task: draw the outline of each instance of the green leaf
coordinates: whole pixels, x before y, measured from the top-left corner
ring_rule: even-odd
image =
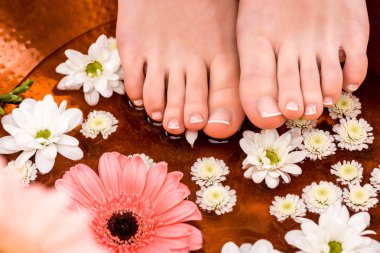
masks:
[[[13,103],[17,102],[21,98],[22,101],[22,98],[16,95],[10,94],[3,94],[1,95],[0,96],[0,102],[7,103]]]
[[[17,95],[25,92],[32,86],[33,82],[33,80],[29,79],[26,80],[26,81],[19,86],[14,89],[11,93],[12,94]]]
[[[0,105],[0,115],[4,115],[5,114],[4,110]]]

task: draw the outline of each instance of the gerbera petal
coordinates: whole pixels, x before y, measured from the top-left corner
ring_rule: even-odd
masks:
[[[171,191],[178,189],[180,182],[183,176],[183,173],[178,171],[174,171],[176,172],[172,172],[168,173],[161,189],[157,195],[156,194],[155,198],[159,198],[163,195]],[[187,186],[184,187],[187,188]]]
[[[150,168],[147,174],[146,182],[142,197],[152,199],[154,198],[161,188],[166,178],[167,174],[167,164],[163,162],[159,162],[161,163],[157,163],[154,167]]]
[[[99,175],[105,187],[108,191],[107,193],[111,194],[111,196],[114,196],[120,194],[124,189],[124,184],[122,189],[121,183],[122,179],[121,177],[122,169],[117,158],[113,153],[105,153],[100,158],[98,167],[99,169]],[[126,169],[124,168],[123,168],[124,171]],[[126,189],[124,190],[128,192]]]
[[[140,156],[136,156],[129,159],[126,162],[126,163],[122,169],[122,176],[121,174],[122,179],[121,183],[122,185],[122,189],[131,194],[133,193],[138,195],[139,196],[141,195],[144,189],[147,175],[146,166],[144,162],[141,158]]]
[[[158,227],[155,231],[156,232],[156,236],[163,238],[176,238],[180,237],[187,236],[191,235],[193,231],[190,229],[194,227],[193,226],[186,224],[182,223],[178,223],[176,224]]]
[[[78,147],[74,146],[69,146],[65,145],[57,144],[57,148],[58,152],[59,153],[65,157],[71,160],[77,161],[82,159],[84,155],[83,151]]]
[[[188,250],[188,246],[190,243],[190,238],[188,237],[179,237],[174,240],[173,239],[156,237],[153,242],[170,249],[171,250],[182,250],[180,249]]]
[[[162,195],[154,201],[152,201],[152,205],[153,205],[157,214],[159,215],[169,210],[175,206],[183,201],[190,193],[191,192],[187,189],[183,190],[179,190],[170,192]]]

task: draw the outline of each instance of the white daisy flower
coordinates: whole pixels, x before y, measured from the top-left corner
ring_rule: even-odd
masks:
[[[304,151],[293,151],[299,146],[302,141],[302,136],[292,136],[290,131],[280,136],[276,130],[264,130],[260,133],[255,133],[251,131],[247,131],[243,133],[243,137],[240,141],[240,146],[247,155],[247,157],[243,162],[243,169],[247,169],[244,174],[245,178],[250,178],[256,183],[260,183],[265,180],[266,185],[270,188],[276,188],[280,182],[280,177],[286,183],[291,182],[290,174],[297,176],[303,173],[301,169],[296,163],[303,161],[306,154]]]
[[[314,130],[307,131],[303,133],[303,142],[300,146],[300,149],[306,151],[306,156],[312,160],[322,159],[330,155],[335,154],[336,148],[336,144],[334,143],[334,139],[332,135],[327,131],[319,130],[316,129]]]
[[[96,105],[99,100],[99,93],[104,97],[108,98],[112,96],[113,92],[120,94],[124,94],[125,92],[120,70],[121,70],[121,63],[120,58],[116,49],[114,49],[113,40],[108,41],[103,34],[97,41],[91,45],[88,51],[88,56],[77,51],[69,49],[64,52],[68,59],[65,63],[61,63],[56,69],[57,72],[66,76],[59,82],[57,88],[63,90],[77,90],[83,87],[86,102],[90,105]]]
[[[200,207],[200,208],[208,212],[214,212],[219,215],[233,211],[233,206],[235,206],[237,199],[235,190],[231,190],[229,186],[223,186],[219,184],[215,184],[208,187],[202,186],[200,190],[196,192],[197,198],[196,202]]]
[[[209,186],[215,183],[219,183],[227,179],[226,177],[229,173],[229,169],[226,165],[223,160],[215,159],[213,156],[208,158],[198,158],[196,162],[193,165],[191,169],[192,180],[196,182],[200,186]]]
[[[299,249],[298,253],[371,253],[376,253],[380,252],[380,243],[365,235],[376,234],[375,231],[365,230],[370,224],[370,215],[366,212],[357,213],[351,217],[347,208],[338,203],[326,209],[328,210],[320,216],[318,225],[310,219],[300,218],[298,219],[301,225],[301,230],[292,230],[285,235],[285,239],[287,243]]]
[[[279,251],[274,249],[273,245],[269,242],[269,241],[261,239],[263,240],[257,240],[255,244],[247,243],[242,244],[239,248],[234,242],[229,242],[225,243],[221,251],[221,253],[282,253]]]
[[[286,123],[287,128],[292,129],[296,128],[302,130],[309,130],[314,129],[317,124],[317,120],[307,120],[303,118],[298,118],[300,119],[291,120],[287,120]]]
[[[71,131],[82,122],[82,112],[77,108],[66,109],[67,102],[63,101],[59,107],[51,95],[46,95],[41,102],[33,99],[27,99],[23,100],[19,107],[14,109],[11,114],[3,117],[1,121],[4,129],[11,135],[0,138],[0,154],[9,154],[23,151],[15,161],[18,166],[23,166],[34,154],[37,168],[43,174],[47,173],[53,168],[57,152],[69,159],[74,160],[79,160],[83,158],[83,151],[78,147],[79,143],[77,139],[65,134]]]
[[[288,218],[294,219],[297,217],[302,217],[306,215],[306,207],[304,202],[300,197],[296,195],[289,194],[285,196],[287,197],[280,197],[276,196],[275,199],[270,207],[270,214],[276,217],[278,221],[283,221],[287,219]]]
[[[28,186],[31,182],[36,180],[37,176],[37,169],[36,165],[31,162],[33,161],[28,160],[24,165],[18,166],[15,161],[12,161],[8,163],[4,170],[8,173],[15,174],[22,182],[24,186]]]
[[[82,123],[82,129],[79,131],[87,138],[95,139],[98,135],[98,134],[102,134],[103,139],[107,139],[111,134],[117,130],[118,125],[118,121],[110,112],[93,110],[93,112],[89,113],[89,114],[86,121]]]
[[[352,161],[343,161],[343,163],[339,162],[332,166],[331,172],[332,174],[338,176],[337,181],[342,183],[344,185],[360,183],[362,181],[363,175],[363,168],[361,164],[354,160]]]
[[[374,139],[372,131],[373,129],[366,120],[362,119],[353,119],[347,118],[349,119],[340,119],[340,124],[333,125],[333,131],[337,133],[337,135],[333,135],[338,142],[338,146],[344,149],[348,149],[349,151],[367,149],[369,144],[373,143],[373,139]]]
[[[330,182],[322,181],[318,184],[314,182],[303,189],[302,197],[305,202],[307,207],[310,212],[315,213],[321,213],[325,212],[328,207],[338,202],[342,202],[342,190],[337,186]]]
[[[370,181],[373,187],[377,189],[377,191],[380,191],[380,169],[378,168],[376,168],[372,171]]]
[[[356,118],[361,112],[361,104],[358,98],[354,95],[352,93],[342,92],[340,99],[338,100],[336,104],[328,109],[329,110],[329,114],[333,119],[349,117],[347,118]]]
[[[344,189],[343,198],[344,196],[344,201],[348,207],[349,207],[354,211],[356,212],[361,211],[367,211],[378,203],[377,194],[377,190],[370,184],[366,184],[362,187],[359,183],[354,185],[349,185],[348,188]]]
[[[139,154],[135,154],[127,156],[129,157],[133,157],[131,158],[138,156],[142,159],[145,164],[147,169],[149,169],[156,165],[156,164],[152,158],[151,158],[147,155],[143,153]]]

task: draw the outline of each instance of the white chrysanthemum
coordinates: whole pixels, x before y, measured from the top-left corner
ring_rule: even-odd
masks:
[[[292,136],[290,131],[280,136],[276,130],[264,130],[260,133],[255,133],[251,131],[247,131],[243,133],[243,137],[240,141],[240,146],[247,155],[246,159],[243,162],[243,169],[247,169],[244,174],[245,178],[250,178],[256,183],[260,183],[265,180],[266,184],[269,188],[276,188],[279,184],[281,177],[285,183],[289,183],[291,181],[290,174],[297,176],[301,174],[302,172],[301,168],[295,164],[305,159],[305,151],[293,151],[299,146],[302,141],[302,136]]]
[[[360,183],[362,181],[363,175],[363,168],[361,164],[354,160],[352,161],[343,161],[343,163],[339,162],[332,166],[331,172],[332,174],[338,176],[337,181],[342,183],[344,185]]]
[[[209,186],[215,183],[219,183],[227,179],[226,177],[229,173],[229,169],[226,165],[223,160],[215,159],[213,156],[208,158],[198,158],[196,162],[193,165],[191,169],[192,180],[196,182],[199,186]]]
[[[373,187],[377,189],[377,191],[380,191],[380,170],[379,168],[375,168],[371,173],[371,176],[370,181]]]
[[[280,197],[276,196],[275,199],[270,207],[270,214],[276,217],[278,221],[283,221],[287,219],[287,218],[291,218],[294,219],[298,217],[302,217],[306,215],[306,207],[304,202],[300,197],[296,195],[289,194],[285,196],[287,197]]]
[[[340,119],[340,124],[333,125],[333,131],[337,133],[337,135],[333,135],[338,142],[338,146],[344,149],[348,149],[349,151],[367,149],[369,144],[373,143],[373,139],[374,139],[372,131],[373,129],[366,120],[362,119]]]
[[[354,185],[349,185],[348,188],[344,189],[343,198],[344,196],[344,201],[348,207],[357,212],[360,211],[367,211],[378,203],[377,194],[377,190],[370,184],[366,184],[362,187],[359,183]]]
[[[287,120],[286,123],[287,128],[292,129],[296,128],[301,130],[310,130],[314,128],[317,124],[317,120],[307,120],[303,118],[298,118],[300,119],[291,120]]]
[[[196,192],[197,198],[196,202],[200,207],[200,208],[206,211],[210,212],[214,212],[219,215],[233,211],[233,206],[235,206],[237,199],[235,190],[231,190],[229,186],[223,186],[219,184],[215,184],[207,187],[202,186],[200,190]]]
[[[15,161],[13,161],[9,162],[7,166],[4,168],[5,172],[14,174],[15,175],[21,180],[24,186],[29,186],[30,182],[35,181],[37,177],[37,169],[36,165],[31,162],[33,161],[28,160],[24,165],[18,166]]]
[[[352,93],[342,92],[340,99],[338,100],[336,104],[328,109],[329,110],[329,114],[333,119],[349,117],[347,118],[356,118],[361,112],[361,104],[358,98],[354,95]]]
[[[139,154],[135,154],[127,156],[129,157],[134,157],[138,156],[142,159],[145,164],[147,169],[153,168],[152,167],[156,164],[152,158],[151,158],[147,155],[143,153]]]
[[[234,242],[229,242],[225,243],[221,251],[221,253],[282,253],[279,251],[274,249],[273,245],[269,242],[269,241],[261,239],[263,240],[257,240],[255,244],[247,243],[242,244],[239,248]]]
[[[125,92],[120,70],[121,70],[121,61],[117,49],[114,48],[114,39],[108,40],[105,35],[101,35],[96,42],[91,45],[88,51],[88,55],[85,55],[77,51],[69,49],[64,52],[68,59],[65,63],[61,63],[56,69],[57,72],[66,76],[59,82],[57,88],[63,90],[77,90],[83,87],[86,102],[90,105],[96,105],[99,100],[99,93],[104,97],[108,98],[112,96],[113,92],[120,94],[124,94]]]
[[[342,202],[342,190],[337,186],[330,182],[322,181],[318,184],[314,182],[303,189],[302,197],[305,202],[307,207],[310,212],[315,213],[321,213],[325,212],[328,207],[338,202]]]
[[[380,252],[380,243],[366,236],[370,234],[377,234],[373,231],[365,230],[370,224],[370,215],[366,212],[358,213],[350,217],[349,211],[340,202],[326,209],[328,210],[320,216],[318,224],[311,220],[303,218],[298,219],[301,225],[301,230],[292,230],[285,235],[285,239],[287,243],[299,249],[298,253],[376,253]]]
[[[303,133],[303,142],[300,146],[300,149],[306,151],[306,156],[312,160],[322,159],[330,155],[335,154],[336,148],[336,144],[334,143],[334,139],[332,135],[327,131],[319,130],[316,129],[314,130],[307,131]]]
[[[117,130],[118,125],[118,121],[110,112],[93,110],[93,112],[89,113],[89,114],[86,121],[82,123],[82,128],[80,131],[84,136],[88,138],[94,139],[99,135],[97,134],[102,134],[103,139],[107,139],[111,134]]]
[[[79,125],[83,121],[82,112],[78,109],[72,108],[66,110],[67,101],[63,101],[59,107],[51,95],[46,95],[41,102],[33,99],[26,99],[20,104],[19,108],[15,108],[10,115],[4,116],[2,119],[3,128],[11,135],[0,138],[0,154],[9,154],[23,151],[15,161],[18,166],[22,166],[35,154],[35,162],[38,170],[42,173],[47,173],[53,168],[57,152],[69,159],[74,160],[79,160],[83,158],[83,151],[78,147],[79,141],[75,138],[65,134],[69,132]]]

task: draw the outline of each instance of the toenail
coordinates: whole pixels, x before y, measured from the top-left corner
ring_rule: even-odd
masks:
[[[153,112],[152,115],[151,119],[152,118],[154,120],[158,121],[162,119],[162,113],[160,112]]]
[[[136,106],[143,106],[143,100],[137,100],[133,101],[133,104]]]
[[[191,115],[190,118],[190,123],[193,124],[200,123],[204,121],[203,117],[199,114],[197,113],[195,113]]]
[[[210,117],[208,121],[208,123],[214,124],[221,124],[230,125],[232,118],[232,113],[230,110],[222,108],[221,108],[214,110]]]
[[[278,116],[282,115],[280,111],[278,110],[277,103],[275,99],[271,97],[262,97],[258,100],[257,104],[257,108],[262,118],[266,118]]]
[[[333,105],[333,99],[330,97],[325,97],[323,103],[324,105],[328,106]]]
[[[173,119],[169,121],[168,126],[169,129],[175,130],[180,128],[179,124],[179,120],[177,119]]]
[[[314,104],[309,104],[306,106],[305,115],[309,116],[307,115],[312,115],[316,114],[316,105]]]
[[[348,86],[348,90],[352,91],[356,91],[357,90],[359,86],[354,84],[349,84]]]
[[[285,109],[292,111],[298,111],[298,104],[296,102],[292,101],[291,101],[287,103],[285,107]]]

